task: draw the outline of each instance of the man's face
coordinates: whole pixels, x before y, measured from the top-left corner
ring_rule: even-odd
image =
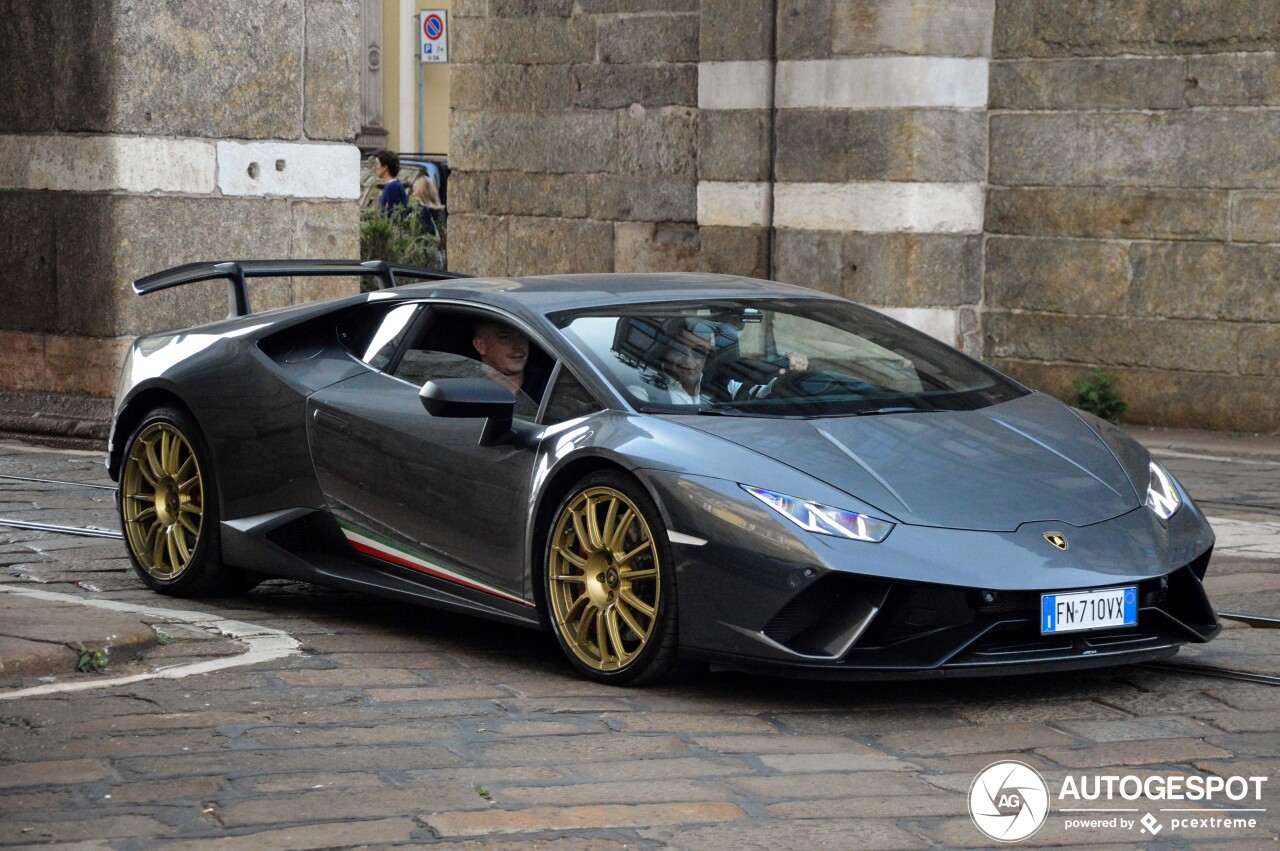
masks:
[[[476,334],[473,344],[480,355],[482,362],[506,376],[516,376],[522,373],[528,358],[529,348],[529,338],[516,328],[484,326]]]
[[[678,334],[672,339],[664,356],[664,370],[677,379],[686,392],[693,396],[696,392],[712,344],[711,336],[701,336],[686,328],[682,328]]]
[[[386,180],[389,176],[389,169],[377,157],[373,158],[373,163],[375,174],[380,180]]]

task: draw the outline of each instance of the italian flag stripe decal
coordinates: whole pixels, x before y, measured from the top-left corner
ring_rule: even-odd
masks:
[[[407,568],[475,590],[532,608],[533,604],[513,595],[460,574],[371,532],[359,529],[343,521],[338,521],[343,533],[354,548],[363,554]]]

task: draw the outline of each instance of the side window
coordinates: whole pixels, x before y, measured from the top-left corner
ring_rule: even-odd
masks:
[[[417,304],[399,305],[369,305],[353,313],[337,327],[339,339],[350,353],[374,369],[385,370],[421,307]]]
[[[488,377],[485,366],[473,358],[441,351],[409,348],[393,372],[394,376],[420,387],[430,380],[448,378],[475,378]]]
[[[531,422],[535,420],[552,359],[521,331],[509,322],[487,313],[437,307],[420,335],[409,344],[393,375],[419,387],[431,380],[454,378],[484,378],[509,389],[517,398],[515,418]]]
[[[603,410],[602,406],[597,403],[587,390],[573,375],[568,369],[562,367],[555,383],[551,390],[543,421],[543,425],[553,425]]]

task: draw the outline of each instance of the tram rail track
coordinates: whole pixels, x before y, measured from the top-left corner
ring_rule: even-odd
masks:
[[[0,518],[0,527],[39,531],[44,531],[77,536],[102,538],[123,539],[122,533],[115,530],[98,527],[81,527],[42,523],[5,518]]]
[[[1145,670],[1166,673],[1188,674],[1213,678],[1247,682],[1280,687],[1280,676],[1246,671],[1242,671],[1192,663],[1176,662],[1160,662],[1144,663],[1136,666]]]
[[[36,477],[21,476],[9,474],[0,474],[0,481],[14,481],[45,484],[50,484],[116,491],[115,485],[111,485]]]
[[[86,537],[122,539],[123,535],[117,530],[91,526],[74,526],[62,524],[53,524],[0,517],[0,527],[6,527],[26,530],[43,531]],[[115,491],[114,485],[8,474],[0,474],[0,482],[11,481],[39,484],[46,484]]]
[[[1256,615],[1237,613],[1219,612],[1218,617],[1242,622],[1251,627],[1269,629],[1276,629],[1280,628],[1280,618]]]

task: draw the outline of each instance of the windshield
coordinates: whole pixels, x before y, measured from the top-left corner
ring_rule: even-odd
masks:
[[[678,413],[715,413],[769,416],[830,416],[982,408],[1024,395],[1026,391],[996,373],[931,338],[872,311],[847,302],[804,298],[672,303],[570,312],[553,317],[566,336],[606,374],[632,405],[641,410]]]

